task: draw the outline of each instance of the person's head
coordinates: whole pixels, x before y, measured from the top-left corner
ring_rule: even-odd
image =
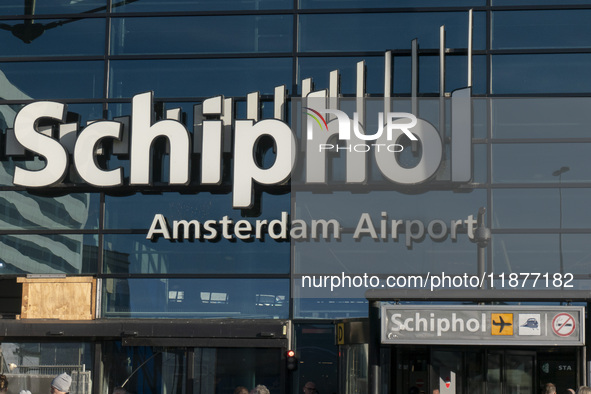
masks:
[[[270,392],[266,386],[262,385],[257,385],[251,392],[251,393],[256,394],[270,394]]]
[[[434,389],[432,393],[433,394],[440,394],[440,390],[438,389]]]
[[[576,394],[574,389],[568,388],[570,389],[566,389],[565,394]]]
[[[317,393],[316,386],[314,382],[308,382],[303,386],[303,390],[304,394],[315,394]]]
[[[8,381],[5,375],[1,373],[0,378],[0,393],[6,393],[7,391],[8,385]]]
[[[591,388],[587,386],[582,386],[578,388],[577,394],[591,394]]]
[[[545,386],[544,390],[544,394],[556,394],[556,386],[552,383],[547,383]]]
[[[249,394],[249,392],[247,388],[243,386],[239,386],[234,390],[234,394]]]
[[[69,392],[70,386],[72,382],[72,378],[66,373],[62,373],[54,378],[51,383],[50,394],[64,394]]]

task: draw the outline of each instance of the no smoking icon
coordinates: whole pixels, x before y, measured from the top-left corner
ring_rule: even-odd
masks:
[[[567,313],[561,313],[556,315],[552,321],[552,329],[554,333],[560,336],[564,337],[569,336],[574,332],[576,327],[575,320],[573,316]]]

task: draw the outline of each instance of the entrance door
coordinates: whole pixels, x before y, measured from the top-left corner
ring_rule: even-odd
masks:
[[[536,351],[503,350],[480,348],[466,348],[459,350],[441,347],[421,348],[415,348],[409,349],[399,348],[397,352],[397,380],[393,387],[392,393],[404,393],[431,394],[433,389],[438,389],[441,394],[535,394],[536,368]],[[428,368],[420,368],[421,363],[417,363],[417,359],[423,359]]]

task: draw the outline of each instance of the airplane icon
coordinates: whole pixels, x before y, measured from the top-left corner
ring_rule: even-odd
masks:
[[[502,316],[499,315],[499,321],[494,321],[493,319],[492,324],[494,326],[500,326],[499,333],[500,334],[501,334],[506,326],[512,326],[512,323],[508,322],[505,322]]]

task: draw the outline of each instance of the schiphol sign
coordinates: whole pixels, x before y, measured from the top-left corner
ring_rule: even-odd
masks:
[[[111,190],[123,186],[124,182],[143,190],[153,185],[151,173],[154,140],[164,138],[168,140],[170,164],[168,182],[170,186],[201,185],[209,187],[222,184],[224,173],[232,173],[233,208],[242,209],[253,207],[255,186],[261,188],[283,184],[289,180],[297,162],[304,166],[302,185],[325,185],[330,182],[327,169],[331,150],[346,154],[345,185],[370,187],[368,158],[372,157],[384,180],[394,185],[410,186],[426,184],[435,176],[443,161],[444,144],[440,133],[431,123],[408,112],[390,112],[390,98],[381,99],[388,106],[379,113],[376,132],[363,131],[364,107],[354,113],[352,119],[343,111],[331,107],[330,102],[320,95],[303,99],[292,99],[292,106],[301,112],[292,117],[292,126],[279,119],[247,120],[231,119],[232,133],[226,133],[227,115],[223,97],[208,99],[203,104],[208,110],[201,124],[192,133],[177,119],[164,119],[155,121],[153,92],[133,96],[131,116],[127,123],[115,120],[102,120],[91,123],[78,132],[78,125],[66,124],[67,105],[59,102],[43,101],[28,104],[17,113],[11,135],[22,151],[44,158],[45,167],[37,171],[15,166],[13,185],[29,188],[47,188],[63,184],[72,167],[86,185]],[[458,184],[470,182],[472,168],[470,88],[453,92],[451,99],[451,152],[449,181]],[[128,140],[130,145],[125,153],[129,158],[129,177],[127,182],[122,168],[106,168],[97,157],[105,154],[104,148]],[[420,143],[422,152],[417,162],[411,168],[401,165],[396,155],[405,148],[401,142],[403,137],[414,143]],[[263,137],[272,139],[275,155],[273,164],[264,168],[256,159],[257,147]],[[74,130],[74,144],[67,148],[61,139],[41,129],[40,124],[49,122],[62,129]],[[200,160],[200,174],[191,174],[192,160]],[[224,159],[225,147],[231,143],[232,160],[230,164]],[[199,145],[201,151],[196,155],[194,145]],[[224,165],[231,165],[231,171],[224,171]]]
[[[424,305],[399,305],[383,304],[381,311],[382,320],[381,339],[382,344],[410,344],[499,345],[548,346],[584,346],[585,318],[585,307],[569,306],[517,306],[501,305],[497,306],[483,305],[446,305],[437,307]]]

